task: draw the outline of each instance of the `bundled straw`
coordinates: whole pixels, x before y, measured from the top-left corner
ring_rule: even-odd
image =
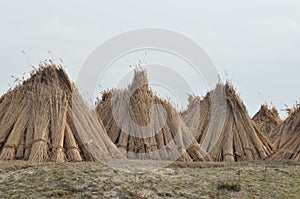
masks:
[[[73,161],[97,161],[108,160],[114,158],[126,158],[118,150],[116,146],[111,142],[102,124],[98,119],[96,115],[84,102],[74,85],[70,80],[64,70],[59,66],[53,64],[43,63],[38,70],[34,72],[30,78],[0,98],[0,160],[10,160],[17,159],[38,162],[52,161],[56,162]]]
[[[22,149],[21,147],[24,147],[24,138],[23,133],[25,133],[28,123],[28,119],[26,118],[30,113],[30,106],[26,105],[30,102],[25,98],[21,98],[19,106],[19,110],[20,111],[11,113],[9,112],[3,116],[3,120],[1,122],[1,127],[0,134],[1,138],[0,142],[2,147],[2,150],[0,155],[0,159],[5,160],[12,160],[16,158],[16,155],[19,144],[22,144],[19,150],[18,158],[20,158],[20,153],[22,153]],[[9,116],[14,117],[12,118],[16,119],[15,123],[12,127],[12,123],[13,122],[9,121]],[[18,118],[13,115],[18,115],[19,117]],[[23,131],[21,134],[20,131]],[[12,109],[8,109],[8,111],[10,110]],[[22,93],[17,93],[20,94]]]
[[[50,103],[47,98],[47,91],[48,89],[43,88],[38,91],[37,99],[35,105],[34,103],[33,115],[32,115],[34,119],[33,121],[34,127],[33,139],[31,143],[32,144],[31,148],[31,152],[29,158],[30,161],[39,162],[48,161],[49,159],[49,147],[48,145],[50,141],[49,140],[49,136],[50,114],[49,115],[50,108]]]
[[[124,90],[113,89],[102,93],[102,99],[97,106],[96,109],[111,139],[118,147],[124,151],[128,158],[133,159],[171,160],[176,160],[189,162],[192,161],[207,161],[211,159],[201,150],[199,145],[194,139],[193,135],[185,125],[179,113],[174,109],[170,103],[155,96],[149,88],[146,71],[138,69],[136,69],[132,83]]]
[[[59,92],[57,93],[53,93],[53,95],[51,101],[51,115],[54,117],[51,117],[51,130],[52,136],[51,134],[52,140],[52,149],[51,160],[55,162],[64,162],[66,157],[65,158],[64,149],[64,139],[66,126],[67,108],[68,103],[66,95],[64,95],[64,93]]]
[[[271,109],[268,108],[268,105],[264,104],[262,104],[260,109],[255,115],[252,119],[257,125],[257,126],[260,130],[262,132],[268,137],[272,135],[272,134],[276,129],[282,122],[282,121],[279,116],[277,109],[274,107]]]
[[[203,100],[198,97],[190,96],[188,109],[182,114],[185,122],[190,129],[196,136],[197,140],[205,151],[209,153],[212,159],[219,162],[223,161],[228,162],[240,161],[259,160],[263,159],[272,152],[273,147],[259,130],[249,116],[245,106],[233,88],[229,83],[224,84],[218,83],[216,88],[207,94]]]
[[[275,131],[270,138],[277,150],[271,155],[267,158],[273,160],[289,160],[300,161],[300,107],[298,104],[293,110],[292,108],[288,117]]]

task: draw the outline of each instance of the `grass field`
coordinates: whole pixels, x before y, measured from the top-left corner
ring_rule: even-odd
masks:
[[[297,199],[300,198],[300,164],[290,162],[286,163],[274,162],[270,163],[260,162],[227,164],[223,163],[174,163],[166,167],[152,167],[159,165],[159,162],[132,161],[126,162],[111,163],[112,167],[98,163],[68,163],[58,164],[50,163],[36,164],[16,161],[14,162],[0,162],[0,198],[293,198]]]

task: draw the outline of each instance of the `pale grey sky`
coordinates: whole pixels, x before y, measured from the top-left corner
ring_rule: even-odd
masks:
[[[279,109],[283,109],[285,104],[292,106],[296,100],[300,101],[300,93],[297,89],[300,82],[300,1],[294,0],[263,0],[240,1],[236,0],[202,1],[197,0],[191,1],[158,0],[94,1],[75,0],[71,1],[35,1],[31,0],[23,1],[12,0],[8,1],[2,1],[0,8],[0,22],[1,26],[0,37],[0,64],[2,71],[0,75],[0,93],[3,94],[8,88],[8,84],[13,82],[12,75],[21,77],[23,73],[31,70],[21,52],[23,49],[26,53],[30,64],[35,65],[41,60],[47,59],[52,56],[57,60],[60,56],[66,64],[66,68],[74,82],[81,65],[90,53],[100,44],[111,37],[122,32],[145,27],[153,27],[170,29],[188,36],[204,47],[216,66],[223,78],[231,79],[252,115],[256,112],[262,102],[274,103]],[[49,49],[53,55],[47,54]],[[110,87],[108,83],[102,87]]]

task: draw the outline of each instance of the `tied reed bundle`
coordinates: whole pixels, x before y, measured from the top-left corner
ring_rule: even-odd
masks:
[[[276,151],[267,158],[270,160],[278,160],[280,161],[285,160],[300,161],[300,107],[298,103],[294,108],[290,109],[289,110],[289,115],[287,119],[277,128],[270,138],[276,148]]]
[[[125,90],[113,89],[102,93],[102,98],[98,104],[96,110],[104,125],[112,141],[121,149],[122,149],[129,159],[174,160],[189,162],[194,161],[210,161],[210,157],[205,154],[201,149],[199,145],[194,139],[193,135],[185,125],[180,115],[172,106],[169,102],[158,97],[150,90],[146,71],[138,68],[135,71],[132,83]],[[113,111],[117,112],[117,123]],[[139,128],[147,126],[147,129]]]
[[[262,104],[260,109],[255,115],[252,119],[256,123],[258,128],[268,137],[272,135],[273,133],[282,122],[282,121],[279,116],[278,110],[274,107],[270,109],[269,109],[268,105],[264,104]]]
[[[190,96],[189,101],[188,109],[182,113],[182,115],[186,124],[195,135],[197,140],[206,152],[208,152],[213,160],[219,162],[226,161],[224,162],[262,160],[274,150],[272,145],[256,126],[249,116],[245,106],[242,101],[236,93],[233,87],[228,83],[224,84],[218,83],[215,89],[211,91],[202,99],[200,97]]]
[[[73,162],[86,161],[98,161],[109,160],[114,158],[125,159],[125,158],[109,138],[102,124],[98,119],[94,111],[90,110],[78,92],[75,86],[70,80],[63,68],[52,63],[43,62],[38,69],[31,73],[31,77],[20,84],[0,98],[0,160],[12,160],[17,159],[38,162],[52,161],[56,162],[75,161]],[[91,139],[93,143],[89,143]]]

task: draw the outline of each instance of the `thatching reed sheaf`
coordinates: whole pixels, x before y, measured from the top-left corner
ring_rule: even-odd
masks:
[[[275,130],[282,122],[282,121],[279,116],[278,110],[274,107],[270,109],[269,109],[268,105],[264,104],[262,106],[261,104],[260,110],[256,113],[252,119],[257,125],[261,132],[263,132],[267,137],[271,135]]]
[[[271,136],[270,139],[273,143],[276,149],[276,151],[268,157],[268,159],[273,160],[289,160],[300,161],[300,105],[296,105],[294,108],[289,110],[289,115],[285,121],[279,126]]]
[[[243,161],[262,160],[273,151],[273,147],[264,135],[259,130],[249,116],[245,106],[240,98],[231,84],[227,83],[226,84],[218,83],[215,89],[211,91],[202,99],[200,97],[190,96],[187,110],[182,113],[183,118],[190,130],[195,133],[197,140],[205,151],[207,151],[213,160],[219,162],[225,161],[226,162]]]
[[[45,62],[41,64],[38,70],[32,72],[31,77],[0,98],[0,160],[25,160],[37,162],[42,162],[49,161],[60,162],[71,161],[75,162],[84,161],[100,161],[115,158],[125,158],[118,150],[116,146],[111,142],[101,122],[97,119],[97,115],[87,106],[74,85],[70,80],[63,68],[59,66]]]
[[[201,149],[199,145],[195,140],[192,134],[182,120],[181,116],[172,106],[168,101],[161,99],[155,95],[149,87],[149,84],[146,71],[141,69],[135,69],[132,83],[125,90],[113,89],[102,93],[102,99],[97,105],[96,109],[111,139],[126,155],[130,159],[143,159],[179,161],[191,162],[192,161],[208,161],[211,159]]]

